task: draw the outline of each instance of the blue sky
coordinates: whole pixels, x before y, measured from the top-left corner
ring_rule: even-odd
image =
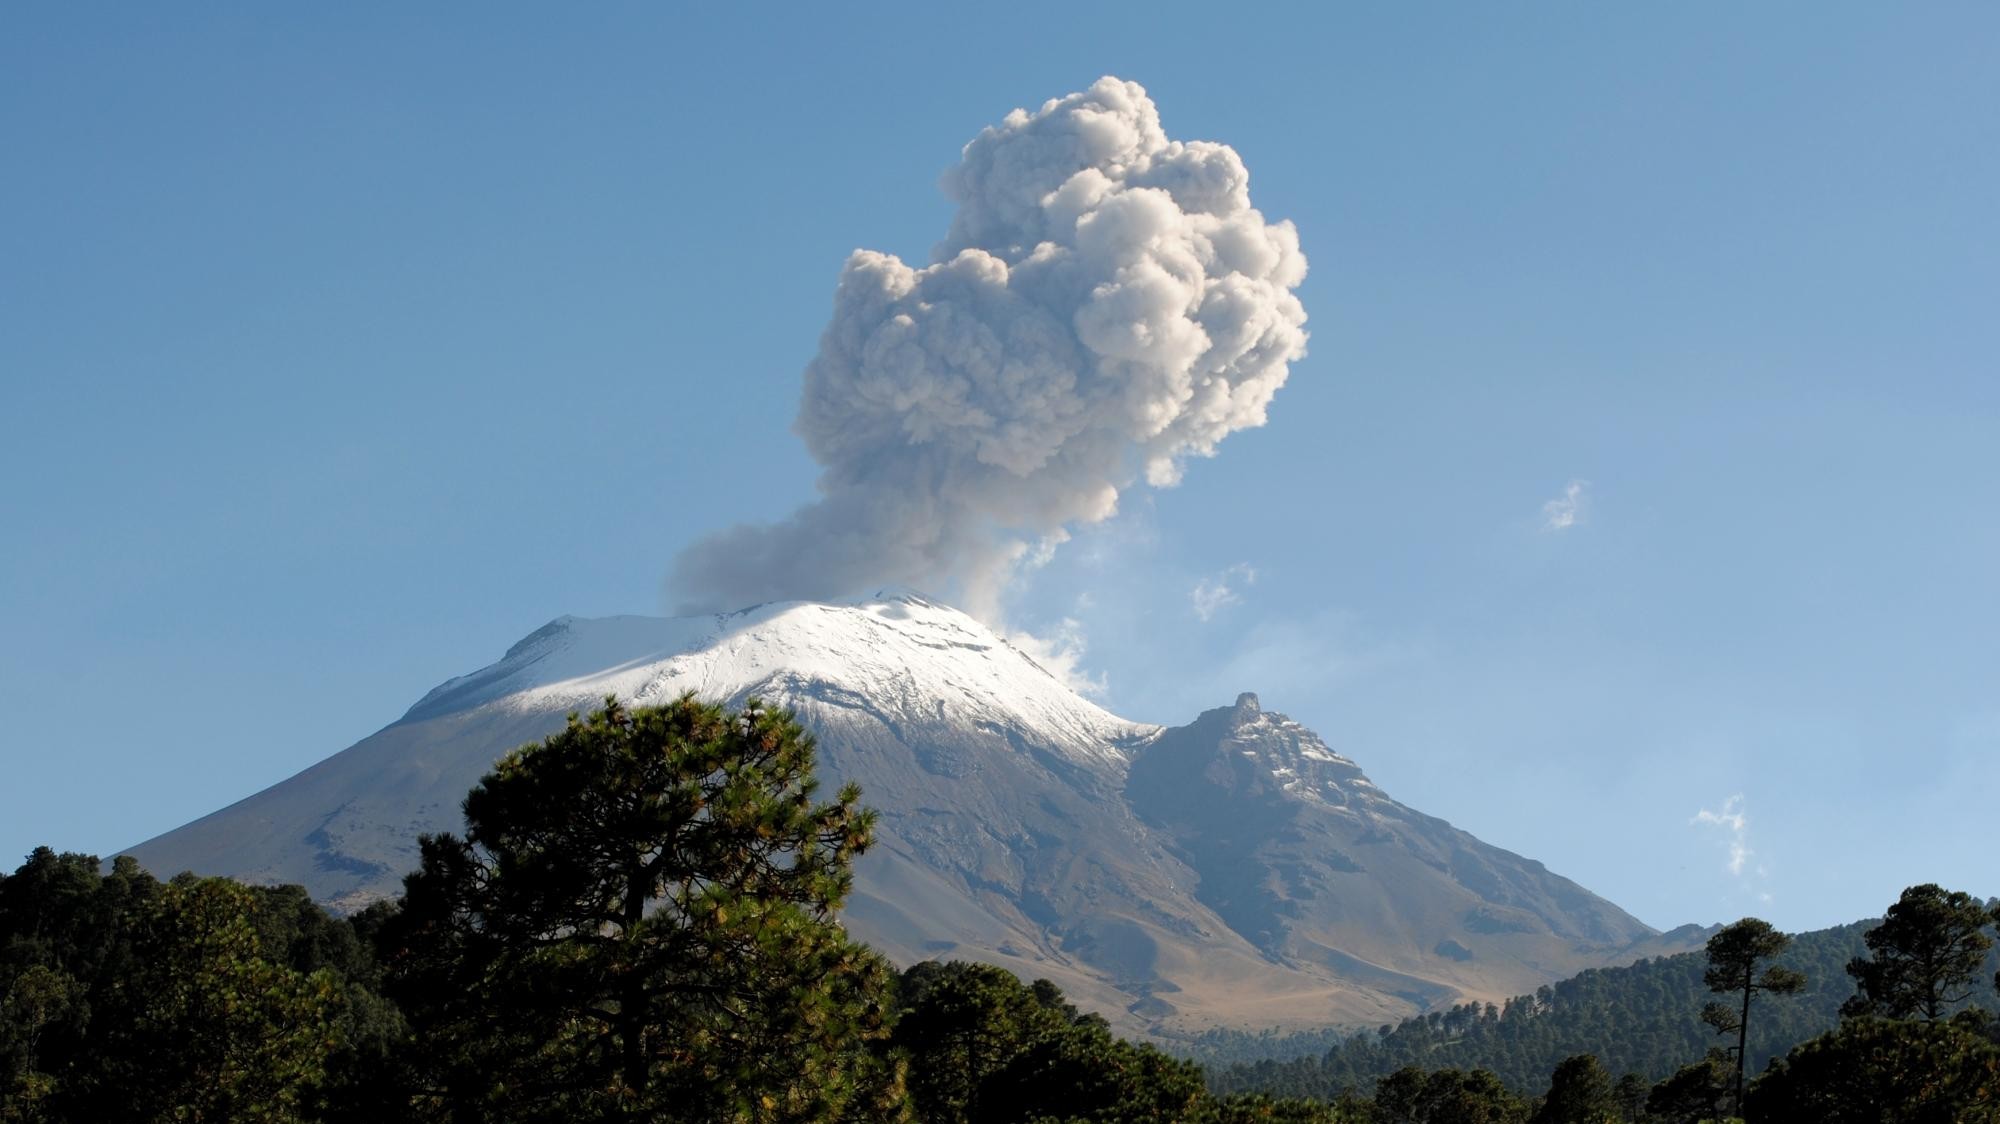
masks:
[[[253,792],[380,728],[438,681],[479,667],[553,615],[657,611],[674,553],[724,523],[777,518],[811,497],[815,467],[787,426],[844,257],[861,246],[922,260],[951,219],[936,179],[981,126],[1112,73],[1145,84],[1173,137],[1228,142],[1249,166],[1256,205],[1300,228],[1312,342],[1261,429],[1235,434],[1173,490],[1131,490],[1116,521],[1081,534],[1012,595],[1014,623],[1046,633],[1073,619],[1114,710],[1169,723],[1248,691],[1313,726],[1402,800],[1539,859],[1660,926],[1757,914],[1798,929],[1871,915],[1917,880],[1992,894],[2000,768],[2000,220],[2000,13],[1988,5],[1682,5],[1656,10],[1570,5],[1275,6],[1221,17],[1212,6],[883,6],[861,11],[467,8],[13,8],[0,18],[0,620],[0,856],[44,844],[109,853]]]

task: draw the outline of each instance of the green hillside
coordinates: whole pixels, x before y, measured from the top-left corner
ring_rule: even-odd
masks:
[[[1194,1042],[1191,1052],[1208,1066],[1211,1086],[1218,1092],[1248,1091],[1330,1098],[1351,1087],[1363,1090],[1401,1067],[1489,1069],[1517,1090],[1540,1092],[1555,1066],[1571,1054],[1595,1053],[1613,1074],[1637,1073],[1657,1082],[1722,1043],[1700,1017],[1703,1005],[1714,997],[1703,984],[1704,955],[1698,952],[1641,961],[1625,967],[1590,970],[1503,1005],[1467,1004],[1341,1039],[1323,1033],[1276,1037],[1214,1032]],[[1806,989],[1797,996],[1760,1000],[1749,1043],[1750,1072],[1760,1072],[1772,1058],[1838,1025],[1840,1004],[1856,991],[1844,968],[1850,959],[1867,954],[1862,935],[1878,922],[1873,920],[1797,935],[1777,962],[1807,975]],[[2000,1011],[2000,999],[1991,988],[1978,988],[1971,1002]],[[1996,967],[1989,955],[1986,979]]]

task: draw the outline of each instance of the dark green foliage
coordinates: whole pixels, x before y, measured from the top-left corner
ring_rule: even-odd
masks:
[[[34,1120],[56,1111],[80,1073],[89,1072],[95,1057],[90,1038],[95,1013],[113,993],[129,962],[132,923],[159,889],[159,884],[128,860],[120,860],[109,879],[101,875],[95,856],[58,854],[46,847],[36,849],[16,872],[0,882],[0,1106],[0,1119]]]
[[[1295,1099],[1275,1099],[1262,1094],[1238,1094],[1215,1101],[1211,1114],[1197,1118],[1204,1124],[1367,1124],[1373,1119],[1371,1105],[1357,1097],[1347,1096],[1332,1104]]]
[[[1723,1117],[1733,1099],[1735,1075],[1734,1061],[1719,1051],[1713,1051],[1701,1061],[1684,1067],[1653,1087],[1646,1099],[1646,1110],[1651,1119],[1667,1124],[1694,1124]]]
[[[419,1104],[454,1120],[832,1120],[864,1109],[893,1120],[901,1098],[898,1074],[868,1043],[886,1035],[886,965],[847,937],[831,917],[849,891],[851,861],[869,842],[872,820],[850,787],[829,803],[816,802],[812,741],[788,713],[751,707],[737,714],[687,696],[662,707],[627,710],[613,701],[545,741],[505,757],[465,799],[466,836],[424,837],[421,868],[408,878],[402,909],[381,925],[391,987],[421,1040]]]
[[[106,875],[95,858],[43,849],[0,883],[0,1121],[294,1120],[342,1118],[322,1111],[330,1101],[358,1102],[353,1082],[372,1083],[402,1031],[394,1010],[365,986],[373,971],[366,948],[349,925],[327,918],[296,888],[257,888],[185,875],[163,885],[121,857]]]
[[[1186,1122],[1190,1124],[1347,1124],[1367,1120],[1365,1104],[1324,1105],[1252,1095],[1217,1100],[1207,1093],[1198,1066],[1112,1036],[1101,1016],[1080,1013],[1045,979],[1026,986],[1006,970],[984,964],[923,962],[905,971],[896,989],[899,1015],[892,1041],[895,1052],[908,1060],[910,1097],[917,1119],[927,1124],[1017,1124],[1030,1121],[1099,1122]]]
[[[988,1119],[999,1080],[1034,1044],[1060,1035],[1072,1022],[1071,1013],[1052,1006],[1046,989],[1025,987],[1006,970],[980,964],[923,962],[904,973],[898,988],[899,1014],[892,1042],[912,1059],[909,1092],[922,1120],[953,1123]]]
[[[1506,1087],[1491,1071],[1447,1069],[1424,1071],[1412,1066],[1397,1070],[1378,1083],[1374,1098],[1372,1119],[1378,1124],[1521,1124],[1529,1119],[1529,1103]]]
[[[1282,1062],[1302,1057],[1322,1055],[1342,1045],[1356,1034],[1352,1028],[1326,1027],[1284,1032],[1269,1028],[1254,1032],[1226,1029],[1212,1029],[1176,1043],[1175,1049],[1215,1071],[1237,1066],[1253,1066],[1261,1062]],[[1385,1035],[1396,1028],[1385,1025],[1373,1033]]]
[[[91,1122],[711,1121],[732,1124],[1696,1124],[1723,1118],[1738,1077],[1728,1050],[1684,1066],[1716,1028],[1736,1035],[1753,1063],[1789,1048],[1747,1091],[1747,1124],[2000,1124],[2000,1025],[1993,996],[1970,984],[1993,966],[1987,907],[1931,886],[1911,888],[1881,924],[1786,938],[1751,918],[1718,932],[1706,952],[1582,974],[1505,1005],[1469,1004],[1338,1041],[1322,1056],[1230,1068],[1206,1081],[1196,1064],[1112,1036],[1103,1017],[1081,1012],[1053,985],[975,963],[919,964],[897,978],[832,920],[871,823],[852,790],[817,804],[809,741],[786,714],[725,711],[689,699],[630,714],[614,705],[506,758],[467,799],[467,838],[427,838],[406,898],[336,921],[294,887],[252,887],[184,874],[163,885],[123,858],[104,874],[95,858],[39,850],[0,883],[0,1124]],[[1853,1017],[1827,1034],[1842,1004],[1825,977],[1864,946],[1874,956],[1854,959],[1866,1006],[1922,1018]],[[1220,1050],[1272,1048],[1273,1036],[1209,1037]],[[1755,995],[1796,992],[1799,1000],[1749,1014]],[[1732,1003],[1697,1015],[1705,988],[1731,995]]]
[[[1593,1054],[1583,1054],[1564,1059],[1551,1074],[1551,1086],[1531,1119],[1532,1124],[1614,1124],[1619,1118],[1611,1077],[1602,1064]]]
[[[1209,1096],[1195,1065],[1118,1039],[1044,980],[1025,986],[997,968],[919,965],[895,988],[879,957],[846,939],[832,919],[870,824],[850,790],[829,805],[814,802],[809,742],[783,714],[729,714],[685,699],[659,711],[607,710],[507,759],[468,799],[468,838],[428,839],[407,899],[335,921],[298,891],[183,876],[164,886],[123,859],[104,877],[94,858],[38,851],[0,892],[0,1121],[270,1120],[274,1121],[567,1120],[887,1122],[915,1119],[902,1078],[915,1060],[928,1120],[1361,1124],[1368,1106]],[[380,981],[406,1004],[411,1017],[371,989]],[[910,1019],[893,1043],[886,1033],[900,1007]]]
[[[1791,1052],[1752,1085],[1745,1106],[1750,1124],[1989,1124],[2000,1119],[2000,1049],[1981,1036],[1951,1022],[1895,1021],[1863,1016]]]
[[[1497,1007],[1475,1002],[1409,1019],[1388,1029],[1347,1036],[1329,1049],[1316,1036],[1306,1040],[1306,1056],[1210,1068],[1210,1087],[1220,1093],[1257,1091],[1279,1096],[1335,1098],[1348,1089],[1368,1090],[1382,1077],[1407,1064],[1427,1068],[1488,1068],[1518,1092],[1542,1090],[1557,1063],[1572,1054],[1595,1053],[1613,1073],[1635,1072],[1656,1082],[1705,1054],[1716,1037],[1699,1015],[1710,994],[1703,980],[1707,963],[1703,953],[1687,953],[1616,968],[1590,970]],[[1843,966],[1864,949],[1866,922],[1798,935],[1774,963],[1807,976],[1805,988],[1789,1001],[1760,1007],[1748,1034],[1748,1072],[1755,1073],[1794,1046],[1836,1027],[1842,1002],[1853,993]],[[1219,1055],[1238,1049],[1276,1052],[1287,1039],[1215,1034],[1205,1038]],[[2000,994],[1980,988],[1969,1002],[2000,1011]],[[1986,971],[2000,970],[2000,958],[1989,952]]]
[[[1111,1121],[1182,1121],[1213,1111],[1199,1068],[1147,1046],[1135,1046],[1112,1036],[1099,1016],[1078,1014],[1046,980],[1027,987],[1006,970],[982,964],[928,962],[910,968],[898,987],[901,1012],[892,1041],[910,1059],[910,1094],[919,1118],[929,1124],[987,1124],[1044,1119]],[[1242,1120],[1255,1110],[1246,1104],[1236,1110]]]
[[[1734,1066],[1732,1103],[1740,1110],[1744,1081],[1748,1030],[1754,997],[1760,992],[1770,995],[1793,995],[1803,990],[1807,978],[1796,970],[1768,963],[1790,945],[1790,938],[1761,919],[1745,918],[1716,932],[1707,943],[1704,983],[1710,990],[1730,997],[1730,1002],[1705,1004],[1701,1018],[1719,1034],[1735,1036],[1736,1042],[1728,1051]]]
[[[1879,1015],[1894,1019],[1918,1017],[1934,1022],[1949,1014],[1952,1008],[1969,997],[1993,943],[1982,931],[1992,918],[1984,907],[1965,892],[1947,891],[1932,883],[1907,888],[1879,924],[1864,937],[1871,956],[1855,958],[1846,968],[1860,990],[1841,1011],[1845,1015]]]
[[[1613,1085],[1612,1098],[1621,1120],[1638,1121],[1646,1119],[1647,1102],[1652,1086],[1644,1077],[1636,1073],[1626,1073]]]
[[[136,967],[120,995],[112,998],[110,1025],[99,1029],[100,1062],[84,1079],[72,1115],[105,1119],[271,1121],[298,1121],[326,1078],[328,1061],[341,1046],[336,1024],[341,998],[340,978],[330,968],[304,974],[274,960],[253,922],[261,913],[258,892],[229,880],[180,877],[168,885],[134,932]]]

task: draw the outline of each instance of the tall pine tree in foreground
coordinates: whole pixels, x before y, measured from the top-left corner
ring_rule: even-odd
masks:
[[[1908,887],[1887,911],[1884,921],[1865,935],[1871,957],[1854,959],[1846,968],[1860,990],[1842,1009],[1843,1016],[1880,1015],[1892,1019],[1918,1018],[1936,1023],[1952,1007],[1968,998],[1992,942],[1982,931],[1991,918],[1984,906],[1962,891],[1947,891],[1933,883]]]
[[[2000,1050],[1980,1034],[1953,1021],[1892,1020],[1866,1015],[1846,1020],[1839,1029],[1800,1046],[1772,1066],[1750,1089],[1745,1109],[1752,1124],[1993,1124],[2000,1121]]]
[[[1989,1038],[1994,1025],[1986,1014],[1969,1010],[1945,1020],[1949,1008],[1970,997],[1992,942],[1982,931],[1991,915],[1967,894],[1925,884],[1907,888],[1879,924],[1864,936],[1872,956],[1854,959],[1847,968],[1861,989],[1843,1007],[1840,1028],[1797,1047],[1774,1065],[1752,1086],[1746,1108],[1752,1122],[1813,1121],[1817,1124],[1994,1124],[2000,1120],[2000,1050]]]
[[[1710,990],[1733,997],[1729,1004],[1711,1003],[1703,1009],[1702,1018],[1720,1034],[1734,1033],[1738,1041],[1733,1049],[1735,1073],[1733,1101],[1740,1115],[1743,1096],[1745,1058],[1752,1001],[1758,992],[1776,995],[1796,994],[1807,982],[1801,973],[1767,963],[1789,946],[1790,938],[1761,919],[1746,918],[1717,932],[1707,943],[1708,966],[1703,979]]]
[[[754,705],[735,713],[687,695],[662,707],[626,709],[614,700],[549,739],[506,756],[466,798],[466,835],[426,837],[402,907],[385,932],[393,988],[425,1046],[419,1099],[450,1120],[826,1121],[847,1118],[894,1120],[901,1111],[900,1072],[872,1045],[886,1034],[886,968],[877,955],[849,940],[833,918],[851,888],[851,860],[869,844],[872,819],[850,786],[829,802],[818,802],[811,739],[787,713]]]

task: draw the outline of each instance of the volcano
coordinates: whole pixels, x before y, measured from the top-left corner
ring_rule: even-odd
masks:
[[[348,911],[399,892],[422,832],[459,831],[461,798],[502,753],[560,730],[567,716],[614,694],[633,706],[667,701],[687,691],[736,706],[752,698],[791,708],[817,740],[822,778],[855,783],[880,815],[876,845],[857,862],[855,891],[842,917],[850,932],[902,964],[933,957],[980,960],[1053,981],[1125,1032],[1171,1037],[1207,1029],[1379,1024],[1464,1000],[1498,1001],[1586,969],[1683,949],[1610,903],[1545,868],[1398,802],[1369,780],[1357,764],[1249,693],[1173,728],[1129,722],[1092,703],[971,616],[912,593],[887,593],[849,603],[786,602],[701,618],[560,618],[528,635],[491,666],[439,685],[390,726],[269,789],[128,850],[146,867],[302,885],[329,908]]]

